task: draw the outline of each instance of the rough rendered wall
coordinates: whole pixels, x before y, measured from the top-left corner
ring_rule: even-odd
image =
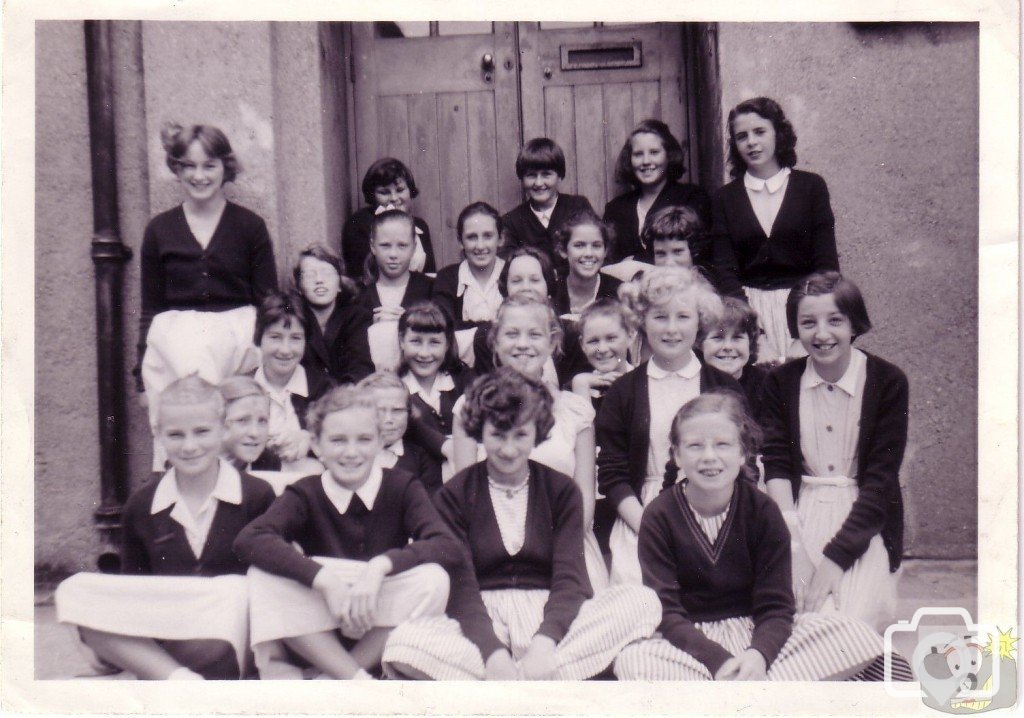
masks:
[[[976,24],[853,25],[848,23],[779,25],[722,23],[719,48],[723,117],[738,101],[761,94],[781,102],[798,133],[798,167],[822,174],[828,182],[836,218],[841,267],[864,291],[875,329],[863,339],[862,347],[899,365],[908,375],[911,388],[910,440],[901,478],[907,505],[908,554],[957,558],[976,556],[977,329],[978,165],[978,35]]]
[[[35,269],[36,360],[35,377],[35,563],[42,567],[66,565],[83,556],[95,556],[99,543],[91,515],[99,502],[95,325],[95,296],[90,249],[92,230],[92,195],[85,76],[84,30],[81,23],[41,22],[37,24]]]

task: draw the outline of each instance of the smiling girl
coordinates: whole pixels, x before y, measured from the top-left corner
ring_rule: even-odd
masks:
[[[584,524],[586,528],[586,563],[592,586],[596,589],[607,585],[607,574],[592,527],[595,502],[595,444],[593,423],[595,412],[587,400],[569,391],[560,391],[557,384],[549,380],[544,383],[553,398],[554,425],[549,436],[533,449],[531,458],[574,479],[583,495]],[[500,367],[510,367],[529,379],[544,381],[544,369],[562,338],[562,327],[547,301],[531,293],[512,295],[503,302],[491,331],[489,340]],[[478,460],[479,441],[467,433],[461,422],[460,412],[463,401],[456,404],[453,437],[455,471],[466,468]]]
[[[728,392],[709,392],[686,403],[671,422],[670,439],[673,465],[665,476],[665,488],[644,513],[640,533],[640,559],[645,583],[657,592],[662,604],[661,637],[637,643],[625,649],[616,661],[615,672],[620,679],[663,680],[836,680],[852,677],[869,665],[883,661],[883,640],[865,624],[845,617],[797,614],[790,584],[791,562],[785,521],[773,501],[740,477],[757,451],[759,429],[737,396]],[[686,478],[677,482],[680,471]]]
[[[497,256],[501,245],[503,224],[500,215],[492,206],[484,202],[475,202],[464,208],[457,219],[457,236],[465,258],[462,262],[445,267],[438,272],[431,298],[454,319],[457,330],[475,327],[482,323],[493,319],[502,298],[498,288],[498,280],[505,262]]]
[[[399,374],[410,393],[410,437],[423,447],[438,461],[443,462],[442,471],[445,479],[453,475],[449,462],[452,452],[453,406],[476,376],[459,358],[455,338],[454,324],[451,318],[432,302],[421,302],[410,307],[401,317],[398,324],[401,359]]]
[[[393,158],[387,157],[378,160],[371,165],[363,178],[361,189],[367,206],[355,212],[345,223],[342,234],[342,247],[344,262],[351,278],[358,279],[363,271],[364,263],[370,251],[371,228],[374,216],[386,210],[397,209],[413,217],[413,201],[420,193],[411,172],[402,162]],[[409,264],[412,271],[432,273],[436,271],[429,228],[422,218],[414,217],[415,232],[413,254]]]
[[[606,259],[613,251],[612,230],[591,211],[581,211],[569,217],[555,235],[557,253],[566,264],[567,270],[555,287],[553,301],[556,313],[560,316],[569,315],[576,317],[588,306],[596,300],[605,298],[616,299],[620,281],[600,271]]]
[[[235,180],[240,168],[227,138],[219,128],[197,124],[186,129],[170,122],[160,131],[167,165],[180,184],[184,203],[151,219],[144,233],[141,254],[141,306],[137,374],[139,391],[146,391],[153,428],[156,420],[156,396],[177,378],[195,373],[214,384],[235,373],[250,369],[255,306],[270,292],[278,289],[272,242],[262,217],[226,199],[224,185]],[[163,470],[163,457],[155,450],[154,469]]]
[[[639,319],[640,330],[652,353],[651,359],[614,381],[604,397],[595,425],[599,451],[598,461],[600,492],[616,507],[618,518],[610,536],[612,556],[612,582],[641,582],[640,566],[637,557],[637,534],[644,508],[658,493],[669,454],[668,436],[672,418],[681,405],[700,394],[718,386],[743,394],[735,379],[713,367],[701,364],[692,350],[700,327],[708,325],[721,314],[721,301],[708,282],[691,270],[679,267],[650,267],[639,280],[623,285],[620,292],[623,301]]]
[[[600,674],[625,645],[650,635],[659,618],[658,603],[651,590],[634,585],[593,590],[583,560],[584,510],[578,488],[565,474],[530,459],[556,424],[550,391],[543,383],[508,367],[479,378],[467,393],[460,422],[470,440],[484,445],[487,460],[474,462],[442,488],[435,499],[439,512],[462,545],[466,559],[453,578],[448,617],[425,618],[398,626],[385,648],[385,667],[405,677],[444,680],[581,680]]]
[[[255,337],[262,356],[261,365],[256,369],[254,378],[270,398],[269,435],[268,447],[287,465],[304,459],[310,450],[310,437],[305,428],[305,412],[310,402],[316,400],[327,388],[327,384],[317,375],[310,376],[300,364],[306,347],[307,326],[301,308],[301,301],[297,296],[275,293],[268,296],[261,305],[257,315]]]
[[[763,97],[742,102],[729,113],[729,158],[733,180],[716,192],[712,204],[712,241],[717,279],[721,293],[745,298],[758,315],[764,334],[759,361],[770,364],[801,353],[788,334],[785,305],[789,290],[803,277],[813,272],[839,269],[834,227],[835,223],[826,182],[816,174],[793,169],[797,161],[795,131],[777,102]]]
[[[617,246],[611,260],[616,261],[642,253],[640,235],[648,215],[661,208],[671,206],[687,206],[693,209],[707,227],[710,217],[708,196],[699,186],[677,181],[686,173],[682,148],[665,123],[655,119],[645,119],[631,132],[620,153],[616,164],[615,177],[620,184],[630,186],[631,190],[612,199],[605,207],[604,218],[613,228]]]
[[[786,307],[790,330],[810,355],[776,368],[765,380],[762,419],[766,435],[763,458],[768,492],[782,509],[793,536],[794,586],[799,606],[809,610],[837,610],[882,628],[894,619],[897,573],[902,558],[903,511],[899,472],[907,442],[909,393],[906,375],[895,366],[853,347],[854,340],[871,328],[864,301],[857,286],[834,271],[809,276],[791,291]]]

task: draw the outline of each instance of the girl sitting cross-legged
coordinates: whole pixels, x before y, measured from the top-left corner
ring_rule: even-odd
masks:
[[[580,491],[570,478],[529,459],[533,447],[544,439],[554,424],[551,393],[541,382],[507,367],[478,379],[467,393],[463,424],[467,434],[484,445],[488,458],[457,474],[435,497],[440,513],[462,543],[465,559],[459,573],[454,574],[448,615],[405,623],[392,633],[384,653],[385,669],[401,676],[438,679],[544,679],[581,680],[601,673],[627,643],[649,636],[661,618],[657,600],[647,588],[623,585],[592,593],[583,556],[583,509]]]

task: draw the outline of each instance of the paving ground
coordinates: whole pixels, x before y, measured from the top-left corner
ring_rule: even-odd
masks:
[[[974,561],[951,561],[911,560],[904,563],[904,570],[900,585],[899,619],[909,620],[917,608],[924,606],[959,606],[967,609],[971,616],[976,616],[977,566]],[[41,586],[36,589],[35,622],[35,673],[37,679],[62,679],[78,677],[98,678],[78,647],[70,629],[56,623],[52,586]],[[909,657],[913,651],[913,637],[905,636],[894,641],[898,650]]]

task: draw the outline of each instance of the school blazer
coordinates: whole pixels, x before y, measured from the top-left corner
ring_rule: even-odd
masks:
[[[555,233],[572,214],[582,211],[593,211],[592,205],[585,196],[560,193],[550,218],[548,227],[544,227],[531,209],[528,201],[524,202],[504,215],[502,221],[506,237],[506,242],[501,254],[506,260],[516,248],[526,246],[532,246],[542,250],[554,259],[555,253]]]
[[[193,553],[182,526],[170,516],[173,506],[152,515],[151,508],[159,478],[153,478],[130,496],[124,507],[122,519],[122,574],[142,575],[217,576],[227,574],[245,574],[248,564],[238,559],[232,551],[232,544],[236,537],[247,524],[264,513],[275,499],[275,493],[270,484],[240,471],[242,486],[242,502],[238,505],[219,502],[202,553],[197,559]]]
[[[895,571],[901,563],[903,546],[903,505],[899,481],[899,473],[907,441],[909,401],[909,385],[905,375],[898,367],[867,353],[867,366],[857,448],[857,471],[858,497],[840,530],[823,550],[823,554],[846,571],[864,554],[871,539],[880,533],[889,556],[891,570]],[[768,374],[763,387],[761,423],[765,433],[763,456],[766,480],[781,478],[791,481],[794,500],[798,497],[804,463],[800,442],[800,419],[799,415],[800,381],[808,362],[805,357],[785,363]]]
[[[614,256],[609,257],[609,263],[616,262],[631,255],[638,255],[642,253],[640,238],[641,229],[638,224],[637,203],[641,195],[640,190],[634,190],[615,197],[607,203],[604,212],[604,221],[614,228],[616,245]],[[669,182],[664,187],[647,214],[648,218],[661,209],[671,206],[688,206],[696,212],[706,227],[710,226],[711,216],[709,199],[705,191],[697,185],[685,183]]]
[[[453,431],[453,409],[457,400],[476,379],[477,375],[472,369],[463,366],[462,370],[451,374],[455,389],[440,392],[440,412],[436,411],[417,394],[410,396],[410,417],[406,437],[411,441],[425,449],[432,457],[441,462],[445,460],[441,447]]]
[[[432,292],[433,280],[421,272],[410,272],[410,277],[400,304],[402,308],[407,309],[417,302],[429,300]],[[363,286],[358,299],[359,304],[372,313],[374,309],[382,305],[376,282]]]
[[[355,383],[374,371],[367,338],[367,331],[372,323],[372,314],[356,299],[345,299],[340,294],[335,308],[322,331],[309,306],[304,307],[307,330],[307,341],[302,363],[312,383],[314,375],[337,384]]]
[[[780,209],[772,228],[770,237],[766,236],[754,212],[742,179],[736,179],[719,189],[712,200],[712,250],[718,288],[724,294],[743,298],[743,286],[767,289],[791,288],[803,277],[816,271],[840,270],[834,230],[835,223],[826,182],[818,174],[792,169]]]
[[[556,283],[552,300],[556,315],[560,316],[570,313],[571,309],[567,283],[567,279],[562,279]],[[596,299],[618,299],[617,291],[622,282],[609,275],[600,273]]]
[[[358,281],[362,275],[366,258],[369,254],[371,228],[376,212],[376,207],[363,207],[351,215],[343,227],[342,236],[342,252],[348,276]],[[434,273],[436,269],[429,228],[425,221],[418,217],[414,217],[414,226],[420,231],[418,236],[426,254],[424,273]]]
[[[599,490],[615,508],[629,496],[638,497],[645,479],[650,441],[650,406],[648,392],[647,361],[615,380],[605,395],[595,421],[596,438],[599,449],[597,461]],[[745,402],[744,392],[736,380],[724,372],[705,364],[701,368],[699,377],[701,393],[718,388],[732,390]]]

